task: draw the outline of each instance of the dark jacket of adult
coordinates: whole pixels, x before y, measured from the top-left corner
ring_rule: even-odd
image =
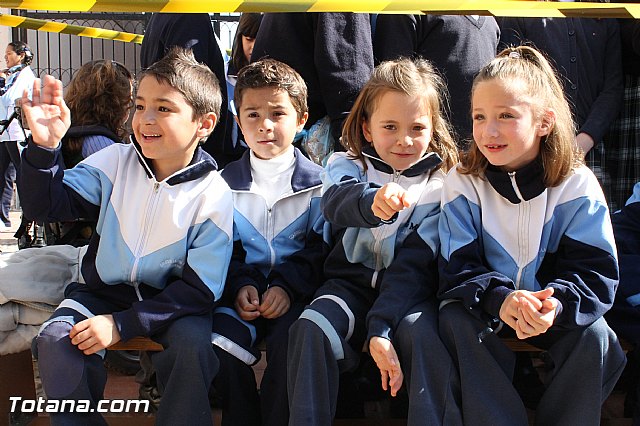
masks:
[[[617,116],[621,106],[623,90],[621,48],[619,27],[616,19],[568,18],[504,18],[499,21],[501,29],[501,46],[518,45],[527,41],[531,42],[540,50],[546,53],[560,75],[564,86],[565,93],[572,107],[578,131],[590,135],[596,144],[602,140],[612,122]]]
[[[231,127],[228,120],[233,119],[228,112],[228,103],[224,60],[215,36],[209,15],[205,13],[183,14],[165,13],[154,13],[148,21],[140,53],[141,67],[146,68],[163,57],[171,46],[179,46],[192,49],[196,60],[207,65],[215,74],[219,82],[222,98],[221,113],[214,131],[203,146],[204,150],[213,156],[220,170],[226,163],[240,158],[245,148],[239,145],[234,147],[231,137]]]

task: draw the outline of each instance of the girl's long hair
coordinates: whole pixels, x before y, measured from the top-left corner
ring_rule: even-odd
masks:
[[[575,127],[570,108],[557,75],[547,59],[537,50],[529,46],[520,46],[505,48],[487,65],[480,70],[474,81],[472,88],[472,100],[474,91],[479,83],[496,79],[507,82],[518,81],[525,82],[518,87],[524,87],[525,93],[531,100],[535,119],[552,120],[550,133],[542,138],[540,146],[540,154],[544,170],[544,180],[547,187],[557,186],[582,162],[580,152],[575,143]],[[467,151],[461,155],[461,165],[458,170],[462,173],[483,176],[489,162],[480,151],[476,143],[472,143]],[[555,116],[554,120],[545,113],[550,110]]]
[[[389,91],[395,91],[412,97],[419,96],[429,108],[431,114],[433,134],[429,146],[429,151],[436,152],[443,160],[441,166],[446,172],[458,162],[458,153],[450,125],[445,117],[444,108],[448,99],[448,93],[444,81],[429,62],[420,58],[414,59],[401,58],[394,60],[386,61],[375,67],[370,78],[362,89],[353,106],[349,115],[345,121],[342,134],[342,145],[366,166],[362,152],[363,146],[368,143],[363,134],[362,124],[370,119],[382,95]]]

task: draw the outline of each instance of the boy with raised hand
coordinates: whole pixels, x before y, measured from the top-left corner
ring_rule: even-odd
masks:
[[[142,72],[139,80],[132,126],[135,138],[130,145],[115,144],[91,156],[72,169],[64,171],[58,143],[69,127],[69,111],[62,97],[62,83],[50,76],[45,76],[42,90],[38,79],[35,84],[33,101],[23,97],[23,109],[32,130],[32,139],[25,154],[21,176],[28,194],[23,200],[23,208],[29,217],[46,221],[68,221],[80,217],[96,220],[98,224],[83,261],[82,272],[87,284],[73,283],[67,287],[64,300],[41,329],[34,342],[44,389],[49,399],[88,400],[92,409],[89,413],[51,413],[52,424],[106,424],[95,408],[103,393],[106,380],[103,358],[107,347],[135,336],[148,336],[163,345],[164,351],[152,355],[163,397],[156,419],[158,424],[211,424],[208,390],[218,367],[218,362],[210,344],[211,311],[222,293],[232,249],[232,197],[227,185],[217,172],[214,160],[198,146],[215,127],[221,103],[219,85],[213,73],[204,65],[198,64],[189,50],[173,49],[161,60]]]
[[[324,254],[323,233],[324,221],[320,211],[321,167],[308,160],[292,143],[297,132],[301,131],[308,117],[306,85],[298,73],[286,64],[270,59],[264,59],[244,67],[238,75],[234,98],[238,124],[250,149],[240,160],[228,164],[222,172],[234,195],[234,251],[225,290],[226,306],[217,308],[214,315],[213,343],[220,362],[220,369],[213,385],[223,401],[222,425],[288,425],[288,407],[286,373],[288,329],[302,311],[321,282]],[[255,346],[265,339],[267,363],[258,396],[254,374],[250,366],[259,360],[260,352]]]

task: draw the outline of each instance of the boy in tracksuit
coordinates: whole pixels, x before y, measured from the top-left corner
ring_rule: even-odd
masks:
[[[214,313],[212,343],[221,363],[220,371],[214,382],[214,388],[222,399],[223,411],[222,425],[287,425],[288,409],[286,386],[286,370],[288,330],[322,281],[323,253],[323,218],[320,211],[321,167],[308,160],[292,143],[297,132],[302,130],[307,119],[306,86],[299,74],[287,65],[271,59],[266,59],[248,65],[240,71],[235,89],[236,119],[250,149],[241,159],[227,165],[221,174],[232,189],[234,201],[234,249],[225,291],[226,306],[218,307]],[[260,359],[260,352],[255,346],[264,339],[266,343],[267,363],[258,397],[252,365]]]
[[[115,144],[92,155],[72,169],[64,170],[59,143],[70,125],[70,113],[62,97],[62,83],[50,76],[45,76],[43,89],[36,79],[33,102],[23,97],[23,107],[32,130],[32,139],[23,157],[21,177],[26,190],[23,205],[27,217],[47,221],[68,221],[82,217],[97,221],[97,226],[82,262],[82,275],[87,283],[72,283],[66,288],[65,299],[42,327],[34,341],[44,390],[49,399],[90,401],[91,412],[50,413],[52,424],[107,424],[97,410],[107,381],[103,360],[107,346],[137,336],[147,336],[163,345],[164,350],[153,354],[152,359],[163,396],[156,418],[156,424],[211,425],[211,414],[208,391],[218,366],[210,341],[211,314],[215,301],[221,297],[232,249],[233,212],[231,191],[216,170],[216,162],[198,146],[212,131],[219,115],[221,97],[218,83],[213,73],[205,66],[196,62],[189,50],[175,48],[163,59],[142,72],[135,99],[135,111],[132,124],[135,139],[129,144]]]

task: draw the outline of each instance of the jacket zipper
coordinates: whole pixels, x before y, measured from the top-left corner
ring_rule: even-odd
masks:
[[[375,258],[375,269],[372,278],[371,283],[371,287],[375,288],[379,271],[382,269],[382,262],[380,252],[381,246],[381,242],[377,235],[375,235],[375,228],[372,228],[372,232],[375,236],[375,240],[373,253]],[[401,177],[402,172],[394,170],[391,182],[398,183]]]
[[[139,283],[136,277],[141,254],[150,234],[152,222],[159,197],[160,184],[158,182],[154,182],[152,191],[150,195],[147,209],[145,216],[141,234],[138,240],[134,254],[134,261],[131,272],[130,279],[133,285],[139,300],[143,300],[139,288]]]
[[[512,186],[516,194],[520,201],[518,209],[518,255],[517,264],[518,270],[515,285],[516,290],[520,289],[523,269],[522,264],[528,257],[528,250],[529,246],[528,237],[528,232],[525,226],[528,222],[525,218],[528,216],[529,204],[524,199],[518,187],[516,180],[516,172],[508,172]]]

